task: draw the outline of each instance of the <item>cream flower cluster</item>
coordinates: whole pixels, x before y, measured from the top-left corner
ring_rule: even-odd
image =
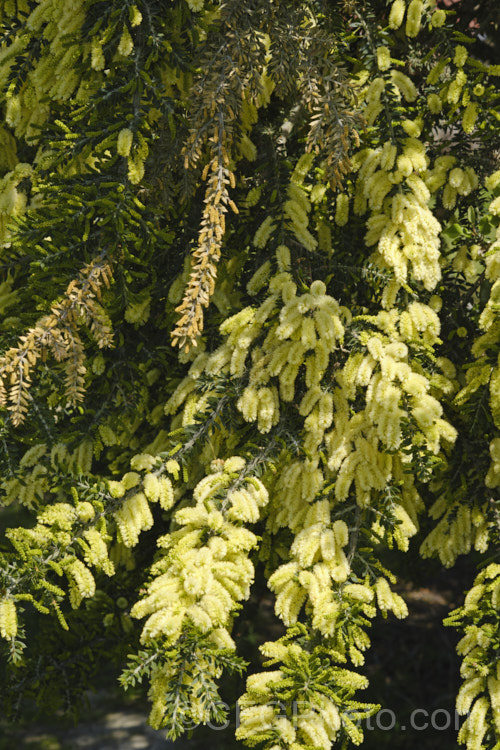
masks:
[[[39,513],[35,527],[13,529],[8,532],[9,539],[22,556],[26,554],[26,548],[44,549],[76,547],[81,553],[83,561],[70,554],[65,554],[49,563],[59,576],[66,575],[69,582],[70,603],[76,609],[83,599],[92,597],[95,592],[95,581],[91,568],[111,576],[115,570],[114,562],[109,555],[108,545],[112,538],[105,517],[97,514],[97,508],[91,502],[79,500],[77,489],[72,487],[73,503],[59,501],[47,506]],[[167,511],[174,504],[174,491],[170,477],[161,474],[165,470],[177,477],[179,470],[179,464],[171,459],[161,469],[153,470],[159,459],[149,454],[138,454],[131,459],[131,467],[138,470],[127,472],[120,481],[109,480],[108,489],[112,499],[125,498],[113,517],[117,530],[118,548],[135,546],[140,532],[151,527],[153,520],[149,504],[156,501]],[[62,468],[77,473],[90,471],[92,458],[92,442],[83,440],[71,454],[63,444],[56,444],[49,453],[46,444],[37,444],[28,449],[19,462],[20,467],[25,472],[23,480],[8,480],[3,487],[7,494],[7,501],[17,498],[29,505],[36,492],[45,492],[48,488],[47,479],[48,467],[41,461],[50,462],[52,469]],[[239,510],[240,515],[245,518],[253,513],[253,505],[249,511],[245,505],[245,511]],[[259,482],[251,477],[250,482]],[[59,588],[56,593],[64,594]],[[127,556],[127,566],[131,562]],[[57,497],[64,495],[60,491]]]
[[[305,364],[305,383],[312,393],[302,402],[301,414],[306,417],[306,430],[315,436],[310,439],[311,445],[321,443],[321,435],[331,423],[332,395],[326,390],[322,390],[319,385],[333,353],[342,341],[344,333],[344,321],[349,319],[349,312],[328,295],[323,281],[312,282],[309,292],[299,295],[288,271],[282,270],[269,281],[270,293],[258,309],[247,307],[225,321],[220,328],[222,334],[226,336],[225,342],[210,355],[202,353],[195,359],[186,377],[181,381],[165,406],[166,413],[174,414],[185,401],[184,414],[189,413],[189,420],[206,405],[207,395],[194,394],[198,377],[203,370],[210,376],[227,369],[234,377],[242,377],[248,365],[248,358],[251,351],[248,383],[236,405],[246,421],[256,422],[260,432],[266,433],[279,421],[281,400],[289,403],[294,398],[296,381],[301,366]],[[252,346],[282,298],[279,320],[272,323],[261,346]],[[287,246],[279,246],[277,253],[279,266],[284,269],[290,266],[290,255]]]
[[[424,144],[414,137],[405,139],[401,153],[390,141],[376,149],[368,149],[360,153],[355,162],[359,169],[354,199],[354,211],[362,215],[369,207],[371,214],[367,221],[367,230],[365,241],[368,247],[376,246],[377,253],[376,258],[394,271],[396,281],[401,285],[408,281],[410,269],[412,277],[423,284],[426,289],[433,290],[442,276],[439,263],[440,233],[441,227],[429,207],[430,192],[424,177],[428,164]],[[391,308],[395,293],[392,298],[386,301],[386,306]]]
[[[300,176],[296,175],[296,181],[292,181],[287,190],[288,195],[288,199],[284,204],[284,212],[288,219],[288,228],[298,242],[311,252],[315,250],[317,246],[317,241],[311,233],[308,228],[311,205],[309,198],[300,183]]]
[[[211,706],[206,703],[193,687],[198,682],[202,682],[205,686],[211,682],[215,682],[221,676],[222,670],[205,651],[206,646],[224,649],[233,648],[234,645],[224,629],[214,630],[206,639],[198,639],[197,647],[189,654],[190,660],[170,658],[154,663],[151,673],[148,697],[152,705],[148,723],[155,729],[165,728],[165,714],[167,710],[165,696],[172,691],[172,686],[177,684],[182,678],[184,686],[191,685],[189,693],[189,715],[196,723],[208,723],[213,716],[211,712]]]
[[[447,181],[443,189],[442,202],[444,207],[451,210],[455,207],[458,196],[466,196],[479,188],[479,181],[476,173],[471,166],[463,168],[455,166],[449,171]],[[430,182],[433,186],[436,180],[441,181],[443,172],[446,170],[446,164],[453,166],[454,162],[452,156],[443,156],[436,159],[436,167],[433,172],[429,172],[430,176]]]
[[[78,608],[84,598],[91,598],[94,596],[96,589],[95,579],[88,567],[80,559],[74,559],[67,562],[63,561],[61,565],[69,580],[69,587],[70,603],[73,608]]]
[[[406,617],[408,613],[407,606],[402,597],[391,590],[389,583],[385,577],[378,577],[374,586],[378,607],[384,614],[391,610],[400,620]]]
[[[317,449],[323,440],[325,445],[324,459],[320,459],[317,450],[305,459],[295,459],[286,466],[276,481],[272,497],[273,512],[269,514],[268,525],[273,533],[284,525],[296,533],[303,527],[310,503],[316,498],[331,478],[335,480],[334,494],[337,501],[346,501],[353,485],[359,507],[368,507],[393,480],[401,485],[400,500],[394,504],[393,512],[399,522],[394,529],[393,538],[401,549],[408,549],[408,539],[417,532],[417,516],[423,505],[414,485],[412,474],[405,471],[409,458],[406,454],[397,452],[401,445],[403,421],[411,420],[416,430],[417,440],[431,452],[437,453],[443,440],[453,442],[457,432],[442,416],[442,407],[431,391],[431,383],[442,392],[450,392],[454,387],[448,376],[453,376],[452,364],[441,358],[436,361],[444,374],[437,374],[430,380],[410,358],[408,346],[404,341],[420,340],[431,346],[438,341],[439,321],[435,312],[429,307],[420,303],[411,303],[406,311],[383,312],[369,320],[381,330],[359,334],[366,351],[352,353],[343,368],[339,369],[336,379],[341,388],[336,388],[328,401],[328,420],[320,430],[308,431],[309,425],[306,418],[304,444]],[[314,384],[305,394],[298,409],[303,414],[322,398],[320,386]],[[351,404],[358,401],[361,393],[365,404],[353,414]],[[318,406],[317,417],[323,416]]]
[[[345,327],[350,319],[349,312],[328,295],[323,282],[313,281],[309,292],[298,296],[288,271],[281,271],[269,281],[270,294],[258,309],[247,307],[223,323],[221,331],[227,339],[212,355],[201,353],[166,405],[166,411],[172,413],[188,399],[185,411],[191,420],[199,407],[206,403],[206,396],[195,395],[196,378],[203,369],[209,374],[227,369],[233,376],[242,377],[248,367],[248,383],[236,405],[246,421],[257,422],[258,431],[267,432],[279,421],[281,403],[293,400],[298,387],[299,373],[303,372],[306,389],[299,404],[299,413],[304,419],[304,448],[313,456],[324,440],[328,450],[328,469],[339,473],[336,494],[338,499],[345,499],[355,477],[359,496],[368,501],[371,489],[382,490],[390,480],[393,460],[385,451],[398,449],[401,442],[402,421],[410,415],[421,434],[421,438],[435,454],[442,440],[454,441],[455,431],[442,417],[442,408],[430,391],[430,380],[410,363],[407,343],[420,340],[430,347],[439,342],[439,317],[430,306],[413,301],[403,312],[380,313],[373,321],[382,331],[376,334],[361,333],[361,339],[367,351],[354,353],[335,377],[341,387],[340,391],[324,384],[323,379],[334,353],[342,343]],[[294,462],[284,470],[280,483],[285,491],[293,488],[292,496],[298,494],[300,499],[310,502],[322,488],[324,479],[318,456],[302,462]],[[256,347],[255,342],[264,325],[281,302],[279,318],[271,324],[262,343]],[[366,409],[351,416],[349,403],[357,398],[361,389],[365,393]],[[454,387],[444,375],[435,376],[442,389],[449,392]],[[293,517],[297,510],[291,497],[289,516]],[[357,450],[342,467],[345,458],[353,452],[353,443]],[[281,258],[282,267],[286,267],[286,258]]]
[[[463,607],[450,615],[450,625],[457,616],[465,621],[465,634],[457,645],[457,652],[464,657],[461,668],[461,675],[464,680],[457,696],[456,707],[459,714],[466,717],[458,736],[459,743],[466,745],[467,750],[481,750],[486,733],[491,726],[496,733],[500,735],[500,663],[497,658],[496,645],[497,625],[492,623],[490,612],[497,612],[500,606],[500,565],[492,563],[482,570],[476,578],[473,586],[467,594]],[[482,611],[486,612],[486,622],[483,621]]]
[[[437,453],[443,439],[452,442],[457,433],[442,416],[442,408],[438,400],[430,394],[430,382],[422,372],[415,371],[415,365],[409,361],[409,350],[404,340],[418,339],[418,334],[429,341],[437,340],[439,322],[435,313],[426,305],[411,303],[405,312],[380,313],[375,319],[382,331],[377,333],[362,332],[361,337],[367,351],[352,353],[338,378],[343,389],[335,398],[336,408],[333,429],[326,437],[328,468],[338,473],[335,490],[337,500],[345,500],[354,481],[358,505],[363,507],[369,503],[372,489],[382,490],[392,477],[401,474],[401,462],[407,460],[404,455],[390,455],[386,450],[395,451],[401,446],[403,419],[411,419],[417,428],[420,441],[433,453]],[[357,398],[360,388],[364,391],[365,407],[352,416],[349,403]],[[413,498],[406,507],[410,517],[414,517],[416,493],[408,488],[408,496]]]
[[[93,520],[95,516],[95,507],[88,501],[78,501],[75,506],[65,502],[57,502],[46,507],[39,515],[37,523],[32,529],[19,528],[8,531],[9,539],[19,552],[25,556],[27,547],[34,549],[52,549],[56,547],[63,549],[73,546],[82,551],[84,562],[71,554],[63,554],[61,558],[52,560],[50,565],[59,576],[66,575],[69,583],[70,602],[73,608],[78,608],[83,598],[91,598],[95,592],[95,582],[91,567],[98,571],[102,571],[109,576],[113,575],[115,568],[108,555],[108,544],[111,538],[104,518],[99,518],[97,526],[91,525],[82,529],[81,525]]]
[[[409,419],[416,429],[417,441],[432,453],[437,453],[443,441],[454,442],[455,429],[442,416],[442,408],[434,393],[452,393],[454,385],[450,379],[454,373],[452,364],[440,357],[435,363],[442,369],[430,378],[410,356],[409,343],[432,347],[439,343],[440,320],[432,307],[418,302],[409,303],[407,310],[382,312],[365,320],[374,330],[357,333],[364,350],[352,353],[342,368],[338,367],[326,385],[325,374],[342,342],[345,326],[350,324],[350,314],[327,294],[323,281],[314,281],[306,294],[298,295],[288,272],[289,254],[286,247],[280,246],[278,254],[279,273],[269,281],[269,295],[258,308],[247,307],[223,323],[221,331],[227,339],[212,355],[200,354],[168,403],[166,410],[172,413],[185,401],[184,412],[192,412],[188,402],[192,395],[194,405],[201,402],[195,392],[195,377],[203,370],[210,374],[226,369],[233,375],[242,377],[248,371],[248,383],[236,405],[246,421],[255,421],[260,432],[268,432],[279,419],[281,407],[299,392],[298,414],[304,418],[303,444],[307,457],[291,459],[275,482],[268,524],[272,533],[287,525],[295,534],[302,528],[309,505],[323,489],[327,481],[334,480],[336,501],[346,501],[353,485],[358,506],[366,507],[394,480],[401,484],[401,499],[393,508],[397,522],[391,536],[400,548],[407,549],[409,537],[416,533],[418,512],[422,509],[422,502],[404,465],[412,457],[395,453],[401,446],[404,424]],[[256,344],[256,340],[271,315],[272,321],[263,340]],[[360,394],[365,403],[352,414],[352,402],[359,403]]]
[[[314,155],[307,152],[300,158],[292,175],[291,181],[287,188],[287,198],[283,205],[283,212],[286,219],[286,228],[303,247],[312,252],[317,248],[318,242],[309,229],[309,215],[311,211],[311,201],[302,183],[313,163]],[[253,238],[253,243],[257,248],[264,249],[277,228],[277,223],[273,216],[269,215],[262,221]],[[252,206],[260,193],[253,188],[246,201],[246,207]]]
[[[313,657],[297,643],[267,642],[261,648],[262,653],[276,662],[282,662],[283,668],[251,675],[247,680],[246,692],[240,699],[240,725],[235,735],[241,740],[251,739],[252,744],[271,735],[276,738],[270,750],[304,750],[313,746],[322,750],[330,750],[341,727],[349,718],[340,711],[341,701],[330,694],[338,690],[343,693],[365,688],[367,684],[366,678],[346,669],[336,668],[335,673],[335,684],[303,686],[304,675],[310,674],[309,660]],[[278,707],[283,705],[278,688],[285,686],[296,685],[300,714],[279,715]],[[363,736],[359,729],[351,738],[358,745]]]
[[[9,640],[16,636],[18,624],[17,621],[17,614],[14,600],[10,598],[5,597],[0,600],[0,636],[5,639]]]
[[[417,515],[424,507],[414,485],[412,476],[404,471],[404,466],[398,456],[391,456],[372,448],[370,441],[363,437],[358,437],[353,445],[347,443],[346,448],[356,454],[356,461],[350,460],[351,469],[355,472],[358,465],[367,460],[367,471],[377,472],[377,478],[366,486],[360,484],[355,473],[354,480],[358,504],[364,507],[370,503],[370,489],[379,487],[383,490],[392,479],[401,483],[402,504],[394,504],[393,513],[399,522],[391,535],[400,549],[408,549],[408,539],[417,532]],[[296,533],[302,528],[310,508],[309,504],[321,491],[325,484],[324,471],[319,466],[319,459],[306,459],[305,461],[295,460],[285,467],[274,487],[272,500],[273,512],[268,515],[268,528],[275,534],[280,527],[287,527]],[[380,534],[380,528],[375,524],[374,531]],[[379,478],[381,467],[386,473]],[[347,468],[341,478],[345,479]],[[373,486],[378,481],[379,485]]]
[[[26,29],[27,33],[17,39],[15,43],[4,49],[0,55],[2,74],[0,78],[0,88],[5,86],[11,67],[17,56],[29,42],[31,33],[35,38],[42,35],[47,42],[47,52],[39,57],[28,73],[26,83],[17,94],[13,83],[7,91],[6,122],[14,129],[15,136],[25,136],[28,140],[37,141],[40,135],[38,127],[49,117],[50,100],[66,100],[75,94],[80,102],[91,94],[91,90],[83,88],[79,89],[80,77],[76,70],[76,61],[80,59],[90,45],[66,44],[61,41],[76,37],[85,17],[84,4],[82,0],[43,0],[34,7],[27,8]]]
[[[309,507],[290,550],[290,561],[280,566],[269,578],[269,586],[276,595],[275,612],[288,627],[297,622],[303,605],[310,618],[312,627],[326,637],[333,638],[334,648],[339,658],[345,660],[346,651],[354,664],[359,665],[365,661],[362,652],[371,645],[369,638],[356,620],[356,613],[362,612],[365,617],[373,618],[376,614],[375,601],[383,614],[390,610],[400,618],[407,616],[407,609],[403,599],[392,591],[387,580],[380,576],[371,587],[368,583],[348,583],[350,568],[344,549],[349,541],[349,529],[342,519],[332,521],[329,500],[320,500]],[[398,510],[409,520],[401,505]],[[415,527],[412,523],[410,534],[415,533]]]
[[[445,79],[440,88],[439,94],[433,93],[428,97],[428,103],[430,110],[433,114],[440,112],[446,104],[450,105],[450,110],[456,115],[458,107],[463,106],[461,124],[465,133],[469,134],[474,131],[479,111],[478,101],[471,98],[471,94],[479,98],[485,93],[485,87],[481,82],[473,86],[464,67],[469,57],[467,49],[462,45],[457,45],[452,60],[455,71],[450,64],[451,58],[442,57],[433,67],[427,77],[427,83],[436,86],[443,75]],[[431,19],[431,24],[436,27],[443,25],[445,18],[444,10],[436,10]],[[473,81],[475,77],[475,65],[472,63],[473,75]]]
[[[479,187],[478,177],[471,166],[460,168],[454,156],[439,156],[432,167],[424,141],[419,139],[423,125],[422,115],[412,119],[390,122],[392,136],[385,144],[376,148],[365,148],[353,157],[353,169],[359,172],[354,186],[353,209],[355,214],[362,215],[369,211],[365,241],[368,247],[376,246],[374,261],[394,271],[394,281],[385,291],[383,303],[386,308],[392,308],[398,289],[409,280],[420,281],[427,290],[433,290],[441,279],[440,256],[440,224],[432,210],[432,194],[440,189],[443,206],[449,210],[454,209],[458,196],[466,196]],[[376,48],[379,71],[388,71],[385,76],[377,76],[364,85],[368,73],[362,74],[358,79],[364,86],[363,94],[365,103],[364,115],[370,126],[383,115],[387,103],[402,99],[411,104],[418,103],[419,92],[410,77],[401,71],[391,67],[390,48],[383,46]],[[406,12],[406,32],[408,36],[416,36],[426,4],[420,0],[412,0],[407,8],[404,0],[396,0],[392,5],[388,25],[395,29],[401,25]],[[453,84],[463,86],[466,76],[462,69],[467,57],[466,49],[458,45],[455,56],[457,77]],[[444,97],[450,99],[450,86],[446,85],[441,95],[431,93],[427,99],[427,104],[433,114],[441,111]],[[470,101],[463,115],[463,128],[469,133],[474,127],[478,106]],[[428,83],[436,83],[442,70],[429,76]],[[342,226],[348,210],[344,208],[338,222]]]
[[[161,635],[174,642],[180,637],[185,618],[205,633],[217,629],[225,634],[226,644],[232,643],[228,629],[232,614],[241,600],[247,599],[254,572],[248,553],[257,543],[257,536],[240,524],[257,521],[261,509],[268,501],[267,490],[258,478],[244,475],[245,460],[236,456],[227,459],[213,461],[213,471],[196,485],[193,495],[196,503],[193,507],[184,507],[176,512],[175,521],[181,528],[159,539],[158,545],[168,551],[152,568],[153,579],[149,585],[146,596],[134,605],[131,615],[138,618],[147,617],[141,637],[142,643],[147,643]]]
[[[331,353],[336,350],[343,338],[344,326],[340,316],[349,314],[332,297],[326,294],[326,288],[322,280],[311,283],[310,291],[300,296],[296,294],[296,288],[287,271],[274,277],[270,285],[271,292],[281,292],[283,303],[278,320],[271,327],[261,346],[252,350],[252,365],[249,372],[249,383],[238,403],[238,407],[246,421],[260,421],[259,430],[266,433],[279,417],[279,398],[286,402],[292,401],[295,394],[295,384],[301,365],[305,364],[305,381],[308,388],[318,386],[329,363]],[[227,345],[236,347],[231,362],[231,372],[242,376],[249,345],[276,303],[277,293],[270,296],[252,316],[252,323],[232,332]],[[327,412],[332,398],[325,392],[323,400],[321,389],[317,398],[321,400],[323,418],[328,422]],[[273,378],[279,378],[279,387],[270,384]],[[307,405],[302,409],[304,416],[308,413]],[[270,404],[272,396],[274,408]],[[234,366],[235,359],[239,366]]]
[[[486,552],[489,541],[489,525],[486,515],[486,507],[475,505],[471,508],[463,503],[448,503],[446,494],[442,494],[434,503],[429,512],[434,519],[440,519],[421,545],[420,553],[424,558],[438,555],[443,565],[451,568],[459,554],[467,554],[473,547],[476,551]]]
[[[276,595],[275,611],[287,626],[296,622],[303,604],[307,601],[312,611],[312,626],[325,635],[333,635],[339,607],[334,601],[331,582],[344,582],[351,571],[343,549],[348,544],[348,527],[342,519],[331,523],[329,502],[323,499],[310,506],[306,515],[303,526],[296,536],[291,548],[290,562],[279,567],[269,579],[269,586]]]
[[[288,527],[294,532],[300,529],[309,510],[309,505],[323,489],[325,482],[324,470],[320,467],[320,460],[319,456],[303,460],[297,459],[291,461],[284,467],[273,488],[272,503],[273,512],[269,514],[267,524],[272,533],[276,533],[280,527]]]
[[[247,678],[247,693],[239,700],[242,707],[240,714],[240,725],[236,733],[236,737],[243,740],[264,732],[271,732],[276,736],[277,744],[273,745],[271,750],[286,748],[300,750],[313,746],[322,750],[329,750],[341,727],[341,716],[333,700],[318,692],[307,702],[307,718],[301,715],[294,723],[287,717],[277,715],[272,703],[273,678],[279,680],[279,676],[270,672],[252,676],[259,679]],[[253,703],[264,693],[265,685],[269,686],[265,696],[269,703]]]
[[[103,49],[106,40],[97,36],[84,44],[78,44],[79,31],[85,19],[85,3],[81,0],[41,0],[35,7],[23,2],[17,3],[18,11],[25,15],[25,33],[0,52],[0,89],[5,91],[5,120],[17,138],[25,138],[28,143],[38,143],[40,136],[40,127],[49,117],[51,101],[64,101],[70,99],[84,104],[100,85],[106,64]],[[130,182],[137,183],[144,175],[144,165],[148,152],[147,144],[139,132],[134,136],[127,127],[119,132],[117,143],[118,153],[128,158]],[[25,82],[17,91],[15,81],[9,82],[9,75],[18,55],[24,52],[31,39],[43,39],[42,52],[34,61],[27,73]],[[0,128],[0,145],[5,148],[4,158],[8,160],[9,169],[15,169],[15,142],[5,129]],[[133,42],[129,29],[125,24],[116,54],[127,58],[133,50]],[[142,23],[142,15],[136,6],[131,5],[128,14],[131,28]],[[6,215],[0,208],[0,243],[6,239]],[[14,216],[24,209],[25,196],[20,192],[15,195],[16,200]],[[40,150],[35,160],[40,163],[52,160],[50,150]],[[0,204],[3,197],[12,200],[16,190],[9,189],[3,196],[0,187]],[[82,76],[80,62],[87,61],[87,74]],[[58,125],[71,137],[70,129],[58,120]]]
[[[3,136],[3,129],[0,127],[0,147],[10,148],[13,152],[9,155],[8,150],[5,157],[7,161],[13,168],[4,175],[0,180],[0,248],[9,240],[9,232],[8,227],[12,220],[23,213],[26,206],[27,199],[25,194],[22,190],[18,189],[19,184],[33,173],[30,165],[25,163],[19,163],[15,164],[15,146],[8,137],[7,130]]]
[[[149,504],[157,501],[164,510],[168,510],[174,505],[174,491],[172,482],[169,476],[162,474],[163,468],[156,471],[148,471],[156,461],[155,457],[145,454],[141,454],[132,458],[131,466],[139,470],[147,470],[143,477],[135,471],[127,472],[120,481],[110,480],[108,485],[111,496],[115,498],[122,498],[127,491],[137,489],[126,497],[114,515],[118,532],[117,537],[118,542],[123,544],[127,547],[134,547],[138,542],[140,533],[151,528],[153,524],[153,518]],[[171,467],[165,466],[176,474],[180,467],[174,460]]]
[[[37,497],[42,496],[48,488],[47,471],[47,467],[40,463],[36,463],[30,471],[25,471],[22,479],[15,477],[3,480],[0,485],[5,494],[2,498],[2,504],[6,505],[16,501],[29,508],[33,507]]]
[[[126,547],[134,547],[138,542],[140,533],[150,529],[153,524],[153,517],[146,497],[143,492],[137,492],[125,500],[119,509],[115,514],[115,520],[118,532],[117,538],[119,543],[123,543]]]
[[[409,37],[413,37],[417,36],[420,30],[422,21],[422,17],[424,9],[431,4],[423,1],[425,0],[410,0],[408,7],[404,0],[394,0],[391,6],[388,25],[392,29],[397,29],[401,27],[406,14],[405,34]]]

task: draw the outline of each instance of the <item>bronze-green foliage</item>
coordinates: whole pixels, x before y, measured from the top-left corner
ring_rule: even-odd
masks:
[[[248,1],[160,0],[1,0],[0,5],[0,438],[1,564],[0,569],[1,699],[6,712],[16,713],[28,697],[51,709],[74,707],[100,664],[121,662],[123,687],[145,683],[152,704],[151,723],[175,738],[195,724],[225,719],[219,691],[222,673],[246,671],[234,618],[242,616],[253,585],[267,585],[287,634],[260,647],[268,662],[252,667],[240,705],[239,741],[271,750],[306,750],[362,742],[362,719],[378,709],[357,694],[367,685],[362,671],[372,618],[408,614],[384,552],[389,547],[404,556],[424,517],[431,529],[419,548],[422,557],[437,556],[446,567],[474,549],[489,563],[449,622],[462,629],[463,683],[457,706],[467,717],[459,736],[470,750],[500,746],[498,518],[500,475],[500,180],[497,83],[500,69],[476,53],[474,39],[455,29],[456,13],[437,8],[431,0]]]

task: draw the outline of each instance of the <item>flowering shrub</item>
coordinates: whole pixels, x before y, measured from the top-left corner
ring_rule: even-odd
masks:
[[[406,552],[424,517],[433,523],[419,547],[422,557],[437,556],[446,567],[472,549],[488,557],[473,587],[447,621],[462,630],[463,684],[457,699],[458,713],[467,714],[458,738],[469,750],[498,747],[500,740],[498,505],[500,480],[500,166],[498,162],[498,67],[474,55],[474,39],[458,30],[456,14],[425,0],[319,2],[158,0],[115,2],[72,0],[6,0],[0,4],[0,144],[0,504],[0,631],[3,655],[0,693],[6,712],[14,713],[27,697],[48,708],[74,706],[103,659],[123,663],[122,685],[147,684],[153,725],[174,739],[194,724],[225,719],[218,689],[223,672],[245,671],[235,626],[255,581],[265,581],[286,634],[261,646],[266,662],[249,676],[240,703],[239,740],[271,750],[307,750],[363,742],[359,720],[378,710],[357,694],[368,684],[362,670],[373,618],[408,615],[405,601],[394,589],[397,574],[382,563],[385,548]],[[299,702],[305,708],[298,720],[285,708]]]

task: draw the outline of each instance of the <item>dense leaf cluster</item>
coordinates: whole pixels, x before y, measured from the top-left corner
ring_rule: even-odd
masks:
[[[493,40],[497,22],[488,5],[417,0],[249,0],[203,1],[0,0],[0,632],[2,647],[0,699],[12,717],[33,697],[45,709],[75,711],[104,659],[123,666],[122,687],[145,684],[152,706],[150,721],[174,739],[195,725],[225,721],[220,689],[223,674],[249,674],[239,705],[238,740],[270,750],[307,750],[362,743],[361,720],[378,709],[358,696],[368,683],[361,673],[373,618],[408,614],[404,599],[396,592],[397,554],[403,555],[423,524],[420,553],[451,567],[458,556],[475,551],[487,564],[449,623],[462,629],[463,683],[456,706],[466,717],[459,738],[469,749],[498,747],[500,735],[500,675],[497,658],[500,593],[498,550],[500,463],[500,198],[498,61]],[[244,623],[255,596],[271,596],[283,636],[261,645],[265,663],[245,661]]]

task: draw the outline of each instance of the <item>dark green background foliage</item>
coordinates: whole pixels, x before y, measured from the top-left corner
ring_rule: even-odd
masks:
[[[500,187],[498,10],[496,2],[395,0],[260,0],[213,2],[198,0],[0,0],[0,699],[7,742],[19,742],[14,723],[87,715],[86,693],[113,674],[135,699],[152,703],[151,724],[175,739],[196,724],[193,743],[234,746],[234,702],[242,695],[239,741],[273,750],[345,747],[363,741],[358,728],[381,706],[395,711],[395,729],[364,731],[366,748],[455,747],[456,731],[409,731],[411,711],[443,709],[469,715],[459,736],[469,749],[500,747],[499,615],[500,353]],[[290,705],[300,699],[316,717],[291,729]],[[230,729],[216,735],[201,725],[226,720],[220,699],[230,704]],[[287,703],[286,716],[265,712],[272,698]]]

